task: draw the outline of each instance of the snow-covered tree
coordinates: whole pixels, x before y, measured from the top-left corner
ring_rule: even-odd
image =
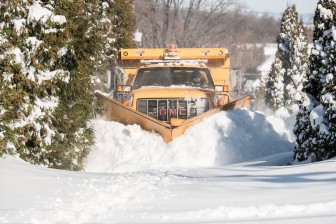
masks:
[[[44,159],[41,152],[34,150],[39,147],[45,150],[48,145],[52,144],[51,140],[55,134],[55,130],[52,126],[53,119],[52,113],[58,102],[56,95],[58,90],[57,84],[68,81],[68,75],[64,70],[56,68],[56,61],[54,56],[60,48],[58,45],[52,46],[48,44],[45,40],[57,34],[61,35],[66,20],[63,16],[57,15],[47,8],[42,7],[39,3],[31,3],[27,1],[5,1],[1,6],[0,24],[2,40],[2,48],[0,64],[2,68],[2,74],[0,78],[1,98],[0,111],[2,111],[0,115],[1,124],[0,131],[3,137],[3,143],[0,148],[6,152],[17,152],[24,158],[31,161],[39,160],[43,163]]]
[[[109,0],[94,0],[86,2],[86,14],[91,17],[88,21],[88,28],[86,32],[86,35],[91,38],[97,40],[101,42],[98,49],[97,54],[93,56],[94,65],[97,70],[103,70],[107,67],[111,65],[114,60],[116,59],[117,49],[115,46],[116,36],[114,32],[114,25],[113,23],[116,17],[113,11],[113,1]]]
[[[281,108],[286,108],[291,113],[298,109],[296,105],[298,100],[302,98],[301,90],[302,90],[305,74],[307,70],[307,38],[302,24],[299,20],[295,5],[291,6],[288,6],[283,15],[281,22],[280,32],[277,41],[278,47],[274,63],[272,65],[271,70],[268,76],[263,78],[266,89],[265,99],[266,105],[275,111]]]
[[[304,96],[303,87],[305,82],[307,81],[306,74],[308,70],[308,40],[304,28],[302,19],[298,23],[296,29],[292,31],[293,33],[292,46],[290,58],[290,63],[291,67],[287,70],[287,74],[285,84],[285,108],[291,113],[299,110],[299,103]],[[297,20],[297,13],[295,13],[296,18]]]
[[[136,47],[133,37],[135,29],[135,17],[133,12],[132,5],[129,1],[117,0],[97,0],[93,1],[88,1],[87,6],[87,13],[92,14],[88,31],[88,35],[95,35],[95,38],[100,38],[102,42],[100,46],[99,54],[95,55],[94,60],[96,61],[95,66],[96,71],[94,72],[95,76],[93,78],[94,88],[104,91],[108,91],[106,87],[107,80],[106,79],[106,70],[112,68],[110,67],[116,63],[118,51],[121,48],[129,48]]]
[[[117,1],[107,0],[74,1],[66,0],[49,1],[29,0],[5,0],[0,3],[0,145],[0,154],[7,153],[17,154],[27,161],[37,164],[41,164],[56,168],[77,170],[82,168],[84,158],[88,153],[93,140],[93,133],[89,123],[93,110],[94,97],[93,93],[92,78],[97,71],[115,60],[117,46],[116,41],[118,36],[115,32],[116,19],[120,17],[115,12],[121,9],[112,10]],[[130,33],[123,31],[125,35]],[[128,8],[132,6],[128,3]],[[122,42],[119,47],[123,47]]]
[[[295,151],[295,159],[299,161],[308,160],[322,160],[336,156],[336,79],[335,75],[336,55],[335,47],[336,37],[336,2],[333,0],[320,0],[315,11],[314,22],[315,29],[314,32],[314,46],[311,53],[310,60],[309,71],[307,75],[308,79],[305,88],[307,95],[304,99],[297,120],[294,131],[297,137]]]
[[[285,71],[282,59],[281,59],[284,55],[282,57],[280,51],[284,51],[280,48],[278,48],[278,52],[276,54],[275,60],[273,64],[272,65],[269,75],[266,79],[263,79],[266,81],[265,85],[266,89],[265,94],[265,103],[268,107],[274,109],[272,110],[277,110],[283,107],[285,102],[284,97],[284,81]]]

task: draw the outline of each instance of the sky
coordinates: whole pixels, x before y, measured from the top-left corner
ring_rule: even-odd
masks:
[[[317,5],[318,0],[242,0],[240,1],[245,2],[248,7],[252,9],[252,11],[261,12],[278,13],[282,13],[285,9],[288,3],[289,4],[295,4],[299,13],[302,14],[310,13],[314,13],[315,10]]]

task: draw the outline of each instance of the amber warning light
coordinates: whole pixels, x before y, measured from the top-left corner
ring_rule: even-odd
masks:
[[[169,47],[168,45],[167,51],[170,52],[177,52],[177,46],[175,45],[170,45]]]

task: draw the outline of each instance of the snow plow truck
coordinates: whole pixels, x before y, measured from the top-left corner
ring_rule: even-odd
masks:
[[[233,99],[230,95],[230,59],[227,48],[178,48],[174,45],[164,49],[120,49],[119,54],[118,66],[113,67],[108,73],[107,84],[110,94],[95,93],[104,108],[104,115],[105,119],[122,123],[126,125],[137,124],[146,130],[159,133],[167,143],[184,133],[186,129],[200,122],[205,118],[222,111],[233,110],[239,108],[249,108],[251,104],[251,97],[247,96],[240,99]]]

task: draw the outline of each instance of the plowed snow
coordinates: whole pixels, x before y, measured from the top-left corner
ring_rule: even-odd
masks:
[[[126,126],[119,123],[100,120],[95,120],[96,143],[90,156],[86,167],[86,171],[99,172],[120,172],[151,169],[169,169],[183,167],[193,168],[200,167],[210,167],[246,161],[266,156],[293,150],[293,144],[289,142],[286,136],[278,134],[267,120],[263,114],[241,109],[227,112],[223,112],[206,119],[202,122],[188,129],[184,135],[176,139],[169,144],[165,144],[162,139],[158,134],[148,132],[143,130],[137,125]]]

